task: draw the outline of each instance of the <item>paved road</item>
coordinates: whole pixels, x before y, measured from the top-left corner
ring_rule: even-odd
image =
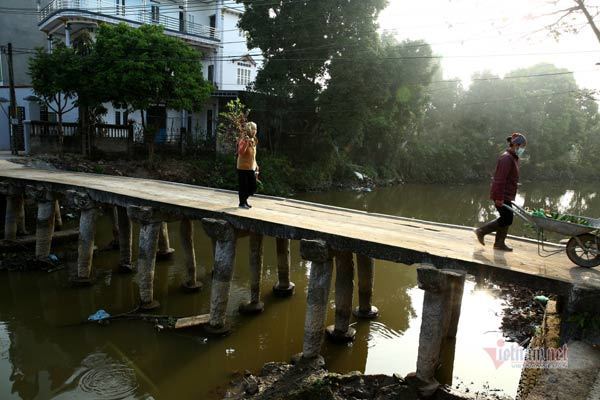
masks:
[[[477,242],[471,228],[461,227],[391,216],[374,214],[281,198],[259,196],[253,199],[251,211],[237,208],[237,194],[228,191],[146,179],[28,168],[0,159],[0,177],[49,183],[56,192],[72,188],[81,188],[97,199],[118,205],[134,204],[156,206],[168,211],[180,212],[194,218],[215,217],[226,219],[239,229],[256,231],[267,235],[298,239],[324,239],[334,248],[359,252],[373,257],[406,263],[429,262],[439,267],[465,268],[469,273],[566,294],[573,283],[600,289],[600,268],[588,269],[575,266],[563,252],[547,258],[539,257],[536,243],[528,240],[513,238],[511,242],[515,250],[512,254],[492,250],[492,238],[488,239],[488,245],[484,247]]]

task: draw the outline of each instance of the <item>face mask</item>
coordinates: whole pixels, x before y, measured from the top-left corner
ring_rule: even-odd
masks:
[[[521,157],[524,153],[525,152],[525,148],[518,148],[515,152],[518,157]]]

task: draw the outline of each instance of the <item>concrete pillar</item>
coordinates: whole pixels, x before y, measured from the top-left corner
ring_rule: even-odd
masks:
[[[440,387],[440,383],[436,380],[435,375],[440,363],[443,342],[449,334],[455,336],[455,332],[450,332],[450,326],[458,323],[459,315],[452,314],[461,308],[454,303],[462,298],[462,294],[455,294],[458,290],[464,288],[465,273],[453,270],[442,270],[427,266],[417,268],[419,288],[425,290],[422,315],[422,320],[419,341],[416,376],[420,394],[426,397],[431,396]]]
[[[354,269],[353,254],[350,252],[335,252],[336,275],[335,290],[335,324],[327,327],[326,331],[330,339],[337,342],[348,342],[353,340],[356,334],[356,330],[349,326],[352,313],[352,303],[354,284]]]
[[[106,249],[111,249],[115,250],[120,248],[119,245],[120,234],[119,233],[119,214],[118,207],[110,205],[104,209],[106,215],[108,216],[111,223],[112,239],[110,243],[106,247]],[[129,218],[126,215],[125,213],[125,218]],[[126,212],[125,208],[122,212]]]
[[[98,205],[91,199],[89,195],[71,190],[67,192],[67,198],[74,206],[80,210],[79,236],[78,243],[77,275],[73,280],[74,283],[81,284],[91,284],[91,272],[93,259],[95,235],[96,222],[98,210]],[[53,203],[53,214],[52,218],[55,219],[56,202]]]
[[[353,312],[356,318],[371,319],[376,318],[379,314],[378,308],[372,305],[373,286],[374,276],[374,260],[371,258],[357,253],[357,266],[359,306],[355,308]]]
[[[66,23],[65,26],[65,46],[68,48],[72,47],[71,46],[71,25],[68,23]]]
[[[156,309],[160,306],[159,302],[154,299],[153,294],[154,274],[159,232],[161,228],[161,219],[155,215],[154,209],[147,207],[128,206],[127,211],[130,218],[140,224],[139,245],[139,252],[137,264],[139,290],[141,303],[140,308],[144,310]]]
[[[28,196],[35,199],[38,205],[36,228],[36,243],[35,256],[39,259],[45,259],[50,255],[55,220],[54,207],[55,195],[44,187],[28,186],[26,188]]]
[[[187,274],[185,282],[182,284],[183,288],[189,291],[197,291],[202,287],[202,283],[198,279],[198,274],[195,256],[194,239],[194,229],[192,221],[190,219],[184,218],[180,223],[180,238],[183,249]]]
[[[301,359],[308,360],[321,359],[320,350],[324,335],[324,325],[327,313],[328,305],[328,299],[332,274],[332,254],[324,241],[302,240],[300,248],[302,258],[311,262],[311,266],[308,289],[307,300],[307,305],[304,328],[303,350],[301,355]]]
[[[226,323],[226,310],[229,299],[231,282],[234,267],[236,244],[236,234],[234,228],[226,221],[206,218],[202,220],[203,227],[208,235],[216,241],[213,271],[212,276],[212,282],[210,308],[210,319],[209,324],[206,328],[209,333],[216,334],[224,334],[230,331]]]
[[[6,207],[4,223],[4,240],[15,240],[17,236],[17,220],[19,211],[18,196],[8,193],[6,197]]]
[[[294,283],[290,281],[290,266],[291,262],[290,253],[290,239],[276,238],[277,265],[278,269],[278,283],[273,288],[274,295],[281,297],[287,297],[293,295],[295,287]]]
[[[240,305],[239,309],[240,313],[247,314],[254,314],[262,312],[264,309],[264,303],[260,301],[261,289],[260,291],[263,263],[263,235],[251,233],[249,239],[249,262],[251,279],[250,284],[251,293],[250,294],[250,301]]]
[[[451,286],[450,289],[452,294],[451,301],[451,313],[448,331],[446,335],[446,339],[456,339],[457,330],[460,317],[464,288],[465,280],[465,276],[464,274],[456,278],[453,274],[450,277],[450,282]]]
[[[169,259],[174,252],[174,249],[170,247],[170,245],[167,222],[162,222],[160,228],[159,232],[158,247],[158,251],[156,255],[157,259]]]
[[[17,207],[17,235],[23,236],[29,234],[26,228],[25,204],[23,193],[22,191],[16,195]]]
[[[118,235],[119,257],[119,264],[118,268],[120,272],[129,273],[134,271],[132,264],[132,228],[131,221],[128,215],[126,207],[115,206],[117,217],[118,228],[117,231]],[[113,234],[114,236],[114,229]]]
[[[62,216],[61,213],[60,204],[58,200],[55,200],[54,206],[55,218],[55,230],[61,230],[63,226]]]

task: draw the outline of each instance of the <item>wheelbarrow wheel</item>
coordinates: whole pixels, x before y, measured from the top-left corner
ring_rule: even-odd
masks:
[[[568,258],[574,263],[582,267],[592,268],[600,265],[600,253],[599,244],[600,240],[594,234],[583,234],[576,237],[572,237],[567,243],[566,250]]]

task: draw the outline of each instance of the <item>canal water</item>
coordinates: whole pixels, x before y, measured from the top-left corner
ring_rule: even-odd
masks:
[[[239,242],[228,315],[234,327],[230,336],[223,338],[208,338],[199,331],[158,331],[150,323],[139,321],[116,321],[106,326],[82,323],[99,308],[116,315],[136,308],[138,298],[135,276],[114,273],[119,258],[116,251],[97,252],[93,262],[97,282],[90,288],[73,288],[67,282],[67,272],[0,272],[0,399],[119,399],[124,398],[153,399],[219,399],[232,377],[247,370],[257,372],[267,361],[286,361],[301,350],[309,266],[300,260],[298,243],[292,242],[292,279],[296,284],[296,295],[288,299],[273,298],[270,290],[277,280],[275,240],[265,239],[264,265],[262,287],[265,312],[259,316],[243,317],[237,314],[237,306],[249,296],[248,243],[246,238]],[[405,375],[415,369],[423,295],[416,285],[416,267],[376,261],[374,302],[382,314],[376,321],[356,321],[357,336],[354,343],[346,345],[323,344],[323,354],[331,371],[346,372],[357,370],[371,374],[384,373]],[[446,349],[455,351],[454,370],[445,365],[442,373],[456,385],[467,385],[471,391],[496,390],[507,395],[515,396],[520,369],[509,360],[502,362],[496,358],[497,350],[516,346],[501,341],[500,327],[503,304],[494,291],[467,281],[456,343]],[[493,209],[487,199],[488,185],[454,186],[426,185],[405,185],[366,192],[330,192],[298,195],[299,199],[381,213],[473,226],[493,217]],[[156,263],[155,296],[161,302],[160,314],[186,316],[208,313],[210,284],[197,294],[186,294],[178,288],[184,277],[181,248],[177,240],[178,224],[170,224],[171,244],[176,250],[173,260]],[[565,184],[554,187],[547,184],[527,184],[522,187],[518,201],[532,208],[545,207],[576,214],[600,217],[600,200],[596,185]],[[197,222],[196,252],[199,265],[210,272],[212,262],[211,243]],[[108,218],[99,219],[96,244],[101,248],[112,239]],[[512,232],[531,235],[532,231],[518,221]],[[334,308],[332,292],[328,324],[333,323]]]

